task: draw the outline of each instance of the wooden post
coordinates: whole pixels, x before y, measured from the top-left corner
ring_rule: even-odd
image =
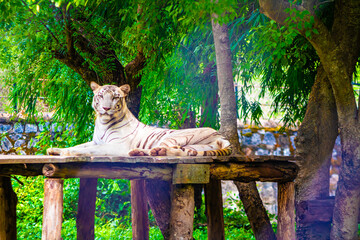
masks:
[[[76,221],[77,233],[77,240],[89,240],[94,239],[94,219],[96,203],[97,183],[97,178],[80,178],[80,186],[78,204],[78,208]]]
[[[224,226],[223,207],[222,195],[221,184],[221,180],[216,180],[212,179],[205,187],[205,199],[207,212],[208,240],[225,240]]]
[[[185,240],[193,240],[193,231],[194,209],[194,189],[193,185],[187,184],[178,184],[174,186],[172,194],[172,203],[170,217],[170,240],[178,240],[180,239]]]
[[[278,223],[277,240],[296,240],[295,229],[295,191],[293,182],[285,182],[283,183],[278,183]]]
[[[16,211],[17,197],[15,193],[12,188],[11,181],[10,177],[0,177],[0,239],[9,240],[16,240],[17,236],[16,219]]]
[[[63,209],[63,179],[45,179],[44,186],[44,202],[43,219],[42,240],[60,240],[61,238],[62,217]]]
[[[131,195],[132,217],[132,226],[133,240],[149,240],[149,224],[148,213],[147,200],[145,190],[145,180],[131,180]]]

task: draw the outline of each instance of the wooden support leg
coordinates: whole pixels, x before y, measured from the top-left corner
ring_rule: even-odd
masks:
[[[17,238],[16,217],[16,211],[17,197],[12,187],[11,183],[11,179],[8,177],[0,177],[0,239],[9,240],[13,240]]]
[[[208,240],[225,240],[224,233],[224,227],[223,206],[221,186],[221,180],[211,180],[205,187],[205,198],[207,213],[208,235]]]
[[[278,183],[278,221],[277,240],[296,240],[295,229],[295,191],[293,182],[286,182],[284,183]]]
[[[170,240],[180,240],[178,239],[187,240],[193,240],[193,232],[194,210],[194,186],[189,184],[179,184],[174,186],[172,194],[172,202],[170,218]]]
[[[145,180],[131,180],[131,195],[132,217],[132,222],[133,240],[149,240],[149,224],[148,213],[147,200],[145,190]]]
[[[45,179],[44,186],[44,198],[43,223],[42,236],[42,240],[60,240],[61,238],[62,217],[63,211],[63,179]]]
[[[97,178],[80,178],[80,186],[78,204],[78,209],[76,221],[77,233],[77,240],[89,240],[94,239],[94,219],[96,203],[97,183]]]

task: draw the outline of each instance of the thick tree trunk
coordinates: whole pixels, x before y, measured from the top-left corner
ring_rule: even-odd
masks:
[[[359,57],[360,49],[360,2],[357,0],[335,0],[334,19],[332,28],[330,31],[322,21],[313,14],[313,8],[309,9],[314,21],[313,27],[320,33],[306,36],[306,28],[298,29],[301,34],[306,37],[316,50],[324,70],[330,82],[336,103],[336,107],[342,144],[342,162],[339,181],[336,193],[331,239],[354,239],[358,231],[356,215],[358,211],[359,197],[360,171],[360,144],[359,121],[360,113],[359,108],[356,104],[355,97],[351,83],[353,73]],[[261,9],[267,16],[281,24],[288,24],[284,21],[289,17],[289,12],[285,11],[290,7],[295,8],[301,12],[305,11],[304,7],[299,5],[290,6],[290,3],[286,1],[264,0],[259,0]],[[311,14],[301,19],[297,19],[295,23],[298,25],[310,20]]]
[[[333,226],[331,230],[331,239],[337,240],[340,239],[358,239],[358,221],[360,201],[360,145],[359,147],[360,142],[359,135],[360,137],[359,127],[353,128],[351,132],[342,131],[341,137],[342,139],[342,162],[340,176],[336,193],[334,210],[333,215]]]
[[[301,202],[323,198],[329,196],[329,168],[332,151],[338,131],[336,105],[331,86],[326,74],[320,65],[311,93],[305,117],[299,129],[296,141],[296,149],[297,155],[302,156],[303,161],[299,162],[300,170],[296,182],[296,198],[297,220],[297,239],[301,240],[310,239],[329,239],[331,223],[302,223],[302,218],[306,217],[304,211],[301,207]]]
[[[16,240],[17,238],[16,217],[16,213],[17,197],[12,187],[11,183],[11,179],[8,177],[0,177],[0,239],[9,240]]]
[[[227,24],[221,25],[216,22],[216,17],[214,14],[212,21],[212,27],[215,46],[217,71],[219,91],[220,99],[221,113],[220,117],[221,121],[221,125],[220,132],[231,142],[234,152],[241,153],[239,139],[237,129],[237,112],[232,70],[232,64],[230,47]],[[247,215],[251,224],[255,236],[260,237],[256,239],[276,239],[275,235],[273,231],[268,217],[257,190],[255,183],[243,183],[235,182],[238,188],[240,196],[245,208],[248,208]],[[255,203],[257,204],[255,208],[251,207]]]

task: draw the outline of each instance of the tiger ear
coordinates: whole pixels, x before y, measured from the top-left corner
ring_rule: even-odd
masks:
[[[90,84],[91,89],[94,91],[100,87],[101,86],[96,83],[97,82],[92,81]]]
[[[127,84],[123,85],[118,88],[124,93],[124,97],[127,96],[130,91],[130,86]]]

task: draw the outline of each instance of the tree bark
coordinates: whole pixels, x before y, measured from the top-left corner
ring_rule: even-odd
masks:
[[[78,208],[76,220],[77,234],[77,240],[89,240],[94,239],[94,232],[95,216],[94,218],[96,205],[97,182],[97,178],[80,178],[80,186],[78,204]]]
[[[302,216],[304,211],[299,204],[300,202],[324,198],[329,195],[329,168],[332,151],[338,132],[338,128],[336,106],[331,86],[326,74],[321,66],[320,66],[311,92],[307,109],[304,120],[299,128],[298,135],[296,142],[296,151],[297,155],[302,156],[303,160],[299,162],[300,170],[296,182],[296,205],[298,216]],[[330,230],[331,226],[330,223],[302,223],[302,219],[297,217],[297,239],[329,239]]]
[[[221,113],[220,117],[221,121],[220,133],[228,139],[232,145],[233,152],[238,153],[242,153],[241,151],[237,129],[237,116],[236,99],[234,89],[231,54],[228,32],[228,28],[226,24],[221,25],[216,22],[217,15],[213,15],[212,23],[212,27],[215,46],[217,71],[220,101]],[[254,233],[257,239],[276,239],[275,235],[273,231],[268,217],[257,190],[255,183],[243,183],[235,182],[238,188],[240,197],[244,205],[248,207],[247,215],[251,224]],[[249,209],[255,201],[258,207]]]
[[[12,187],[11,183],[11,179],[8,177],[0,177],[0,239],[9,240],[16,240],[17,238],[16,217],[16,213],[17,197]]]

